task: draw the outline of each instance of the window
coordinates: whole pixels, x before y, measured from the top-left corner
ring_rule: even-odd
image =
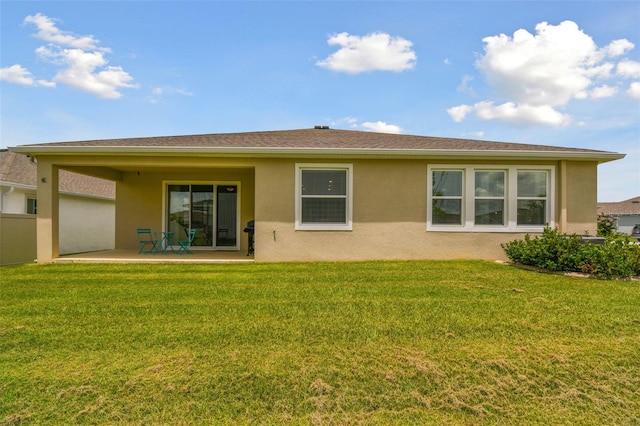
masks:
[[[341,164],[296,164],[296,176],[295,180],[296,190],[296,213],[295,217],[297,230],[352,230],[352,200],[351,196],[352,188],[352,166]]]
[[[36,215],[37,213],[37,198],[29,196],[27,196],[26,199],[26,213]]]
[[[476,225],[504,225],[505,201],[505,171],[475,171],[475,204],[474,213]]]
[[[518,171],[517,210],[517,221],[518,225],[545,225],[546,221],[547,187],[547,173],[544,171]]]
[[[538,232],[547,224],[553,226],[553,193],[555,170],[552,166],[533,166],[529,167],[509,166],[443,166],[428,166],[429,177],[427,223],[428,230],[476,232]]]
[[[432,177],[432,220],[434,224],[453,224],[462,225],[463,174],[463,171],[459,170],[445,171],[447,170],[434,170]]]

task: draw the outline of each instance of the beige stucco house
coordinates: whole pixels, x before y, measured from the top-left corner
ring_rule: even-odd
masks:
[[[136,229],[142,227],[168,231],[184,236],[187,229],[197,229],[194,250],[205,250],[212,257],[224,251],[247,252],[247,234],[242,232],[247,222],[255,220],[255,261],[363,260],[368,259],[504,259],[500,244],[530,233],[541,232],[546,223],[568,233],[596,232],[596,209],[597,165],[625,157],[618,153],[574,148],[339,130],[318,126],[312,129],[66,142],[19,146],[10,150],[38,159],[38,262],[49,262],[59,257],[59,170],[67,170],[116,181],[116,249],[137,250]]]

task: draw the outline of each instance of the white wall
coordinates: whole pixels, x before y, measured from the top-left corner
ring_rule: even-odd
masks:
[[[68,254],[113,249],[115,245],[115,203],[111,200],[97,199],[61,194],[60,199],[59,230],[59,242],[60,254]]]
[[[628,215],[624,216],[620,216],[616,217],[618,224],[618,232],[624,233],[626,234],[630,234],[632,229],[634,225],[640,223],[640,215]]]
[[[2,197],[1,206],[2,213],[13,214],[26,214],[26,201],[27,195],[35,198],[36,194],[35,189],[31,190],[23,188],[14,187],[14,191],[9,191],[11,187],[3,185],[0,189],[0,196]]]

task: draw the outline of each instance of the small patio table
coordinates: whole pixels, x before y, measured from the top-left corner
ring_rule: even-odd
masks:
[[[175,233],[170,231],[160,231],[155,233],[156,239],[158,240],[158,244],[156,247],[156,254],[159,250],[163,254],[167,254],[167,250],[170,249],[172,253],[176,253],[172,245],[172,240]]]

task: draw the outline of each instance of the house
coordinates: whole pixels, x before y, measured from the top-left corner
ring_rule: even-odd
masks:
[[[598,214],[603,214],[613,217],[616,221],[618,232],[630,234],[632,229],[635,224],[640,224],[640,196],[619,202],[606,202],[598,203]]]
[[[59,253],[65,254],[109,249],[115,247],[115,186],[113,182],[77,174],[62,170],[59,175],[59,230]],[[39,199],[37,188],[37,163],[26,156],[6,150],[0,150],[0,265],[32,262],[36,257],[36,217]]]
[[[568,233],[596,232],[597,165],[601,163],[623,158],[624,154],[589,149],[339,130],[318,126],[309,129],[65,142],[18,146],[10,149],[38,160],[38,262],[50,262],[59,257],[58,171],[65,170],[115,181],[117,187],[115,249],[137,249],[136,228],[144,227],[173,232],[183,237],[186,229],[197,229],[194,249],[208,250],[213,258],[220,251],[246,252],[249,242],[243,230],[248,221],[255,220],[255,261],[290,261],[396,259],[504,259],[500,244],[528,234],[541,232],[546,224]]]

